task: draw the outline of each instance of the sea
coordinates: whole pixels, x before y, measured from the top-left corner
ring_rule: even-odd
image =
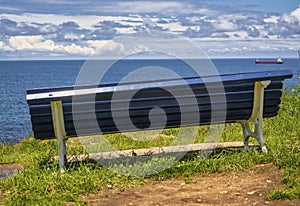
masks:
[[[24,137],[32,135],[31,123],[28,106],[26,102],[26,90],[34,88],[69,86],[74,85],[82,74],[82,71],[87,64],[86,60],[33,60],[16,61],[12,60],[6,61],[1,60],[0,63],[0,144],[15,144],[22,140]],[[148,67],[147,72],[143,75],[143,79],[152,77],[154,79],[159,76],[158,70],[151,71],[151,67],[154,65],[160,68],[171,69],[180,77],[187,77],[195,75],[181,61],[174,59],[129,59],[122,62],[110,72],[106,72],[101,81],[102,83],[119,82],[128,74],[131,74],[129,79],[134,81],[135,74],[140,76],[141,72],[133,73],[140,68]],[[299,84],[300,66],[300,60],[295,58],[285,59],[283,64],[276,64],[272,65],[268,64],[263,65],[255,64],[255,59],[212,59],[212,64],[219,74],[241,73],[255,71],[263,71],[287,69],[291,70],[294,74],[292,79],[289,79],[284,82],[284,89],[290,89]],[[91,74],[91,79],[99,78],[95,69],[95,75]],[[102,63],[94,63],[95,68]]]

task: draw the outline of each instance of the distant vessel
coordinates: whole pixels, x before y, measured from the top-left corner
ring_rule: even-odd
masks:
[[[300,59],[300,50],[298,50],[298,51],[299,61]]]
[[[258,64],[283,64],[283,61],[281,57],[280,57],[276,60],[256,60],[255,63]]]

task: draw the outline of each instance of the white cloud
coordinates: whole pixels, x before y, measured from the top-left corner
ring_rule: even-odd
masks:
[[[130,27],[132,28],[128,27],[130,28],[115,28],[115,29],[117,32],[117,34],[130,34],[135,32],[134,29],[135,28]]]
[[[193,42],[200,48],[204,50],[210,56],[231,56],[252,57],[257,58],[259,54],[264,54],[270,57],[274,57],[274,54],[279,55],[291,55],[291,52],[296,52],[299,44],[297,40],[280,40],[282,41],[274,40],[267,40],[269,41],[261,40],[242,40],[244,41],[238,40],[211,40],[195,39]]]
[[[2,41],[0,41],[0,50],[8,51],[12,51],[13,49],[4,42]]]
[[[300,21],[300,4],[297,9],[291,12],[291,15],[295,17]]]
[[[18,7],[3,6],[2,6],[0,6],[0,10],[11,11],[22,11],[22,9]]]
[[[172,23],[163,24],[159,24],[159,27],[160,25],[163,29],[167,29],[172,32],[182,32],[186,30],[187,28],[187,26],[183,26],[180,22],[170,22]]]
[[[251,39],[248,34],[246,31],[240,31],[239,30],[235,31],[225,32],[229,37],[228,36],[227,40],[240,40],[249,39],[249,38]]]
[[[86,56],[91,55],[95,53],[95,50],[93,48],[80,46],[73,43],[72,44],[67,46],[63,46],[63,50],[68,53],[71,54],[77,54],[84,55]]]
[[[149,52],[150,50],[148,47],[142,44],[137,44],[139,45],[136,45],[133,49],[129,51],[129,54],[132,54],[142,52]]]
[[[41,2],[48,4],[52,4],[67,5],[81,4],[85,4],[86,3],[81,1],[67,0],[44,0]],[[38,0],[31,0],[31,2],[35,2],[39,3],[42,1]]]
[[[33,22],[37,24],[46,24],[59,25],[65,22],[69,22],[72,21],[78,24],[81,28],[86,29],[94,29],[94,25],[99,22],[107,21],[124,22],[128,22],[127,25],[130,22],[140,21],[143,19],[138,16],[133,17],[121,16],[111,16],[83,15],[68,15],[46,14],[39,14],[28,13],[20,15],[10,14],[0,14],[0,19],[9,19],[13,21],[20,22],[24,22],[28,24],[32,24]]]
[[[297,18],[295,16],[288,14],[284,14],[281,18],[281,20],[286,22],[290,24],[295,23],[293,22],[297,21]]]
[[[87,41],[87,43],[92,49],[93,47],[94,53],[94,54],[99,55],[103,54],[109,56],[114,56],[114,53],[121,54],[125,54],[125,52],[124,45],[120,43],[110,40],[91,40]]]
[[[46,47],[49,47],[49,46],[50,41],[47,42],[43,42],[43,37],[39,35],[40,36],[16,36],[10,37],[9,42],[10,46],[14,49],[16,50],[33,49],[46,49]],[[48,48],[48,50],[50,49],[51,51],[51,48]],[[50,45],[53,46],[53,45],[54,44]],[[52,41],[51,43],[53,43]],[[45,45],[43,44],[45,43]],[[46,45],[47,44],[48,44],[47,46]]]
[[[237,29],[237,25],[224,19],[219,19],[218,21],[213,23],[213,25],[217,30],[232,31]]]
[[[184,3],[173,1],[159,1],[161,2],[153,1],[126,1],[124,2],[119,2],[116,4],[104,6],[101,7],[101,9],[107,12],[126,13],[157,13],[168,14],[172,13],[175,14],[182,13],[193,12],[195,11],[194,7],[190,4],[188,3]],[[96,8],[94,9],[98,9],[100,8]]]
[[[55,32],[57,31],[57,27],[51,24],[45,23],[47,24],[45,24],[40,27],[39,26],[39,31],[43,33],[48,33]],[[37,25],[33,25],[36,27],[37,27]]]
[[[36,53],[43,52],[43,53],[47,52],[51,56],[59,56],[66,55],[70,54],[87,56],[94,55],[108,54],[112,56],[115,53],[119,54],[124,53],[125,55],[124,46],[120,43],[118,43],[111,40],[94,40],[96,41],[90,40],[85,42],[85,46],[73,43],[69,45],[65,45],[56,43],[54,41],[45,39],[43,36],[37,35],[39,36],[15,36],[10,38],[8,42],[10,46],[9,48],[5,43],[0,41],[0,46],[2,50],[24,52],[29,54],[28,51]]]
[[[65,34],[64,38],[66,39],[77,40],[81,38],[81,35],[77,35],[73,33],[68,33],[66,34]]]
[[[274,23],[275,24],[279,22],[277,21],[281,18],[277,16],[271,16],[269,17],[264,19],[264,22],[267,23]]]
[[[95,52],[93,48],[80,46],[73,43],[70,45],[66,45],[56,44],[54,41],[45,39],[43,36],[37,35],[39,36],[15,36],[10,38],[9,40],[9,44],[12,49],[16,51],[26,50],[30,50],[32,52],[65,52],[71,54],[91,55]]]
[[[297,22],[298,22],[298,23],[300,27],[300,4],[299,7],[290,13],[288,14],[284,14],[282,15],[281,20],[286,22],[290,24]]]

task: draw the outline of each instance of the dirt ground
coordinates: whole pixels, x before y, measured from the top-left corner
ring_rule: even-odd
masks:
[[[186,205],[190,206],[211,205],[234,205],[238,206],[243,205],[278,205],[282,206],[293,205],[300,205],[300,200],[286,201],[272,201],[266,199],[266,195],[275,189],[284,188],[281,181],[283,175],[281,170],[271,164],[266,164],[262,165],[258,165],[249,170],[233,173],[200,174],[192,177],[191,182],[187,184],[184,178],[178,179],[172,179],[164,181],[159,181],[147,180],[144,186],[126,189],[110,189],[110,186],[96,194],[88,194],[82,198],[88,201],[88,205],[119,206],[175,206],[179,206]]]
[[[237,206],[244,205],[296,206],[300,205],[300,199],[291,201],[270,201],[265,196],[275,189],[284,188],[284,186],[281,182],[283,172],[272,164],[260,164],[246,171],[217,173],[211,174],[211,173],[195,175],[187,183],[184,178],[174,179],[163,181],[146,180],[144,186],[126,189],[115,189],[110,186],[106,189],[102,190],[95,194],[89,194],[81,197],[87,201],[90,206],[98,205],[103,206],[181,206],[185,205],[188,206],[229,205]],[[18,164],[12,165],[2,165],[0,168],[1,172],[0,177],[5,178],[5,176],[11,175],[23,166]],[[4,201],[5,197],[0,194],[0,202]],[[66,203],[66,205],[74,205],[71,203]]]

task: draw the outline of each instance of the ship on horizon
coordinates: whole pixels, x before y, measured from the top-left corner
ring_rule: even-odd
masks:
[[[257,60],[259,59],[255,60],[256,65],[257,64],[283,64],[283,61],[281,57],[280,57],[276,60]]]

